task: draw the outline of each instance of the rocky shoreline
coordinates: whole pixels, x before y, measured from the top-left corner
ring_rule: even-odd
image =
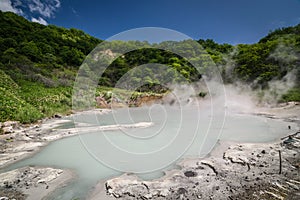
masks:
[[[193,159],[184,159],[179,165],[182,169],[169,171],[167,175],[159,179],[151,181],[146,181],[140,180],[137,176],[130,174],[125,174],[119,177],[106,181],[105,186],[106,194],[117,199],[176,199],[277,199],[299,199],[300,197],[300,133],[281,142],[277,142],[268,144],[229,144],[224,143],[218,146],[213,153],[208,158],[202,159],[197,158]],[[99,199],[99,196],[95,196],[91,199]]]
[[[56,118],[42,120],[35,124],[26,125],[20,124],[17,122],[6,122],[2,124],[2,133],[0,136],[0,169],[4,169],[8,166],[16,162],[34,155],[36,153],[43,147],[53,140],[62,138],[67,136],[71,136],[72,134],[64,131],[59,133],[53,129],[66,121],[67,120],[62,120],[60,115],[55,117]],[[59,187],[70,181],[75,177],[75,173],[65,169],[56,169],[48,167],[25,167],[1,173],[0,176],[0,199],[6,200],[41,199],[45,197]],[[54,136],[52,140],[47,137]]]
[[[65,185],[75,177],[75,173],[69,170],[65,169],[57,169],[46,167],[26,167],[17,169],[0,174],[0,197],[7,200],[10,199],[14,199],[21,200],[25,199],[30,200],[42,199],[50,193],[61,187]]]
[[[61,129],[57,128],[62,124],[67,122],[71,122],[71,120],[62,119],[61,115],[51,119],[45,119],[36,124],[26,125],[19,124],[18,122],[9,121],[0,125],[2,129],[2,134],[0,134],[0,170],[14,163],[32,156],[51,142],[66,137],[74,136],[78,133],[78,129],[82,128],[81,133],[86,133],[97,130],[112,130],[132,128],[144,128],[154,125],[150,122],[142,122],[134,124],[124,124],[101,126],[88,126],[88,124],[80,124],[79,127]],[[70,181],[75,177],[75,173],[67,169],[56,169],[48,167],[28,167],[6,172],[0,174],[0,199],[41,199],[47,196],[56,189],[59,185],[64,184]],[[89,113],[105,114],[112,111],[108,109],[97,109],[90,111],[84,111],[73,115]],[[57,176],[52,176],[54,172]],[[44,188],[42,184],[46,185]]]

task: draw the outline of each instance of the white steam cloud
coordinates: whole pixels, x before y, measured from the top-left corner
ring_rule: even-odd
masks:
[[[274,59],[283,63],[289,63],[293,62],[297,60],[299,55],[298,56],[296,52],[293,47],[294,46],[289,45],[289,46],[285,44],[281,43],[280,43],[275,50],[271,53],[269,57]]]
[[[293,38],[283,38],[287,40],[280,41],[276,48],[270,53],[269,58],[277,62],[276,64],[278,64],[282,73],[286,73],[285,77],[279,78],[277,77],[267,83],[266,87],[262,88],[258,85],[256,80],[251,84],[246,84],[238,80],[234,75],[234,69],[236,65],[235,61],[231,58],[238,53],[236,48],[230,53],[224,57],[226,60],[226,66],[222,66],[223,73],[225,82],[227,82],[226,90],[227,96],[230,99],[228,103],[229,106],[235,104],[236,106],[238,102],[246,102],[244,105],[250,105],[249,110],[256,107],[253,105],[266,104],[263,106],[276,104],[282,99],[282,95],[286,94],[289,90],[296,86],[297,76],[299,68],[297,66],[300,60],[300,55],[295,49],[295,45],[296,41],[293,41]],[[228,83],[232,83],[231,85]],[[248,98],[249,102],[247,102]]]
[[[296,68],[288,73],[280,80],[273,80],[268,83],[269,89],[267,90],[261,90],[260,93],[262,97],[261,101],[264,102],[271,104],[275,104],[276,103],[281,99],[282,95],[286,94],[288,91],[289,90],[295,86],[295,82],[297,78]]]

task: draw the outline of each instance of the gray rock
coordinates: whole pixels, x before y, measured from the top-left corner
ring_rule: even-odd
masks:
[[[131,174],[126,174],[110,180],[106,181],[106,193],[113,197],[123,199],[165,199],[169,200],[176,199],[273,199],[271,198],[284,199],[288,195],[297,196],[296,200],[300,198],[299,190],[300,186],[299,167],[296,165],[300,163],[300,149],[297,145],[291,147],[290,144],[280,143],[275,143],[271,144],[248,144],[234,145],[225,150],[221,156],[213,157],[202,159],[188,160],[184,161],[180,164],[182,168],[179,170],[174,170],[166,176],[156,180],[150,181],[144,181]],[[281,174],[279,174],[280,170],[279,157],[279,149],[283,158]],[[294,140],[299,140],[295,137]]]
[[[8,134],[16,132],[14,130],[19,128],[20,124],[19,122],[15,121],[5,121],[7,122],[3,122],[0,127],[1,129],[2,127],[2,131],[4,134]]]
[[[7,121],[3,123],[2,126],[5,127],[9,127],[16,128],[20,125],[18,121]]]

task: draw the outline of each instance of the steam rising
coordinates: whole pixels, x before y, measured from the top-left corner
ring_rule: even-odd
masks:
[[[285,76],[281,78],[275,78],[267,83],[267,86],[263,88],[257,84],[258,80],[256,80],[250,84],[246,84],[238,80],[234,75],[234,69],[236,65],[233,56],[237,54],[237,48],[227,55],[224,55],[224,60],[225,58],[227,64],[224,66],[222,66],[223,74],[224,81],[232,83],[226,85],[227,106],[231,107],[235,107],[238,105],[247,110],[255,108],[257,106],[271,106],[277,104],[281,99],[282,95],[286,94],[289,90],[296,86],[299,77],[299,64],[300,56],[293,45],[294,44],[288,44],[280,41],[276,48],[271,53],[268,59],[271,59],[277,61],[280,67],[280,71],[287,72]]]
[[[288,91],[289,90],[295,86],[296,81],[297,69],[294,69],[288,73],[280,80],[273,80],[268,83],[269,90],[260,90],[259,93],[260,95],[261,93],[262,97],[263,98],[259,99],[261,102],[265,102],[271,104],[275,104],[281,99],[282,95],[286,94]]]

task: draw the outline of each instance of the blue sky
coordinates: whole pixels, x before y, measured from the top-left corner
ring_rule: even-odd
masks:
[[[0,0],[0,9],[3,11],[12,11],[27,18],[27,19],[44,24],[52,24],[68,28],[75,28],[80,29],[100,39],[106,39],[114,35],[127,30],[135,28],[148,27],[159,27],[172,29],[183,33],[194,39],[213,39],[219,43],[229,43],[233,44],[242,43],[254,43],[267,34],[271,30],[281,27],[292,26],[300,23],[300,0],[192,0]]]

